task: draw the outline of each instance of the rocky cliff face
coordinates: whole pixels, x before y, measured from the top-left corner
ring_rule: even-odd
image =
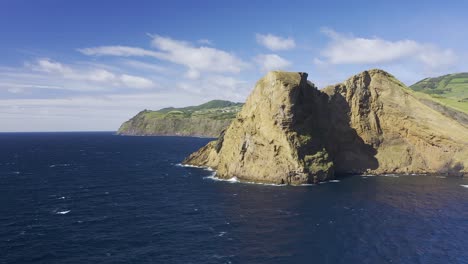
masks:
[[[259,81],[241,111],[220,138],[189,156],[184,162],[188,164],[207,166],[217,169],[217,176],[223,178],[237,177],[241,180],[263,182],[296,184],[311,183],[332,179],[335,173],[436,173],[440,172],[457,173],[466,173],[468,166],[468,129],[460,123],[426,106],[412,96],[405,86],[388,73],[380,70],[370,70],[355,76],[342,83],[319,91],[307,79],[306,73],[271,72]]]
[[[416,98],[412,94],[402,83],[386,72],[379,70],[370,70],[357,75],[338,85],[328,87],[323,91],[330,96],[330,103],[332,110],[332,141],[340,142],[334,146],[334,161],[337,173],[433,173],[442,172],[457,173],[466,172],[468,168],[468,129],[462,124],[425,105]],[[352,138],[340,136],[338,131],[348,130],[347,135],[355,133],[357,137]],[[350,148],[357,139],[363,151],[356,151],[356,147]],[[347,116],[348,120],[341,119]]]
[[[287,183],[296,184],[319,181],[333,177],[333,164],[323,142],[321,130],[322,122],[318,115],[327,104],[327,96],[318,91],[313,85],[307,82],[307,74],[301,73],[271,72],[259,81],[240,112],[217,142],[212,142],[198,152],[191,155],[184,163],[208,166],[216,168],[218,177],[225,178],[236,177],[242,180],[262,182]]]

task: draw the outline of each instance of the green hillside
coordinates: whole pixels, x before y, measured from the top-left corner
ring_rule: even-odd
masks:
[[[117,133],[121,135],[166,135],[189,136],[217,137],[223,129],[229,125],[231,121],[240,110],[243,104],[220,100],[213,100],[201,105],[178,108],[171,107],[161,109],[156,111],[144,110],[126,122],[122,124]]]
[[[426,78],[410,86],[411,89],[415,91],[417,96],[423,99],[434,101],[442,105],[468,114],[468,73],[457,73],[455,74],[450,74],[434,78]]]

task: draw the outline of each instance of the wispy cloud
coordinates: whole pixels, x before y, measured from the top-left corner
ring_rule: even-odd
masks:
[[[431,44],[422,43],[412,40],[402,40],[392,41],[383,39],[376,37],[369,38],[357,37],[340,33],[327,28],[321,30],[331,40],[321,52],[322,58],[315,60],[316,64],[321,64],[325,63],[334,64],[376,64],[391,63],[399,60],[410,59],[421,63],[426,67],[435,68],[454,64],[456,61],[456,55],[451,49],[443,49]]]
[[[90,56],[121,56],[126,57],[135,56],[139,57],[146,56],[152,57],[159,58],[163,57],[163,54],[154,51],[141,48],[137,47],[121,46],[118,45],[114,46],[104,46],[78,49],[80,53]]]
[[[111,84],[115,86],[121,86],[129,88],[143,89],[153,87],[156,85],[152,81],[146,78],[127,74],[117,74],[104,69],[93,69],[85,70],[75,69],[70,66],[46,58],[38,60],[29,66],[34,70],[50,74],[56,74],[65,79]]]
[[[157,35],[150,35],[152,38],[151,44],[157,51],[150,50],[136,47],[120,46],[104,46],[79,49],[81,53],[91,56],[117,56],[128,57],[133,56],[140,57],[144,56],[151,57],[187,67],[186,77],[192,79],[196,79],[200,77],[201,73],[205,72],[212,73],[238,73],[249,65],[232,53],[222,50],[204,46],[195,46],[188,42],[174,39]],[[202,40],[204,44],[208,44],[209,40]]]
[[[290,37],[286,38],[285,38],[271,34],[256,34],[256,37],[257,43],[273,51],[285,50],[289,50],[295,48],[296,44],[294,39]]]
[[[209,46],[213,45],[213,41],[208,39],[200,39],[196,41],[200,44],[211,45]]]
[[[187,42],[157,35],[153,35],[152,45],[162,53],[161,59],[169,61],[173,63],[185,66],[188,68],[187,76],[191,78],[198,78],[201,72],[230,73],[238,73],[247,67],[247,63],[242,60],[233,54],[225,51],[209,47],[197,47]]]
[[[254,60],[260,67],[263,72],[266,72],[272,70],[284,70],[288,68],[291,64],[291,62],[275,54],[261,54],[257,56],[256,56]]]

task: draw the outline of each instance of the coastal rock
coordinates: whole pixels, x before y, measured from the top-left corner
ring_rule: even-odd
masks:
[[[241,111],[217,142],[212,142],[187,158],[183,163],[212,167],[217,170],[217,176],[221,178],[230,178],[234,176],[241,180],[245,180],[258,182],[299,184],[317,182],[333,178],[333,164],[323,142],[322,133],[318,132],[323,124],[318,115],[327,105],[327,96],[307,81],[307,74],[303,73],[271,72],[258,81],[254,90],[247,100]]]
[[[332,136],[332,142],[336,142],[333,150],[336,173],[371,173],[375,174],[396,173],[441,173],[462,174],[468,170],[468,129],[461,123],[429,107],[414,97],[408,88],[387,72],[380,70],[370,70],[352,77],[340,84],[328,87],[322,90],[330,96]],[[348,147],[353,145],[352,140],[362,141],[361,151]],[[343,137],[345,130],[351,133],[355,132],[358,138]],[[349,116],[348,120],[342,120],[342,116]]]
[[[358,174],[369,173],[376,174],[399,173],[439,173],[462,174],[467,172],[468,164],[468,129],[459,122],[427,106],[414,97],[408,88],[391,75],[381,70],[370,70],[352,77],[344,82],[319,91],[313,84],[307,81],[307,73],[271,72],[257,82],[256,86],[241,111],[219,138],[188,157],[183,163],[211,167],[217,170],[217,176],[221,178],[236,177],[240,180],[260,182],[296,184],[313,183],[333,179],[335,174]]]

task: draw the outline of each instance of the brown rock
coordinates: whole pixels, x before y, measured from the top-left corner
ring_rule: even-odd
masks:
[[[298,184],[311,183],[332,179],[335,171],[339,174],[358,173],[445,173],[460,174],[468,172],[468,129],[460,123],[425,105],[412,96],[405,86],[389,74],[381,70],[370,70],[355,76],[340,84],[328,87],[320,92],[313,84],[307,81],[307,74],[301,73],[271,72],[257,82],[256,86],[240,113],[218,140],[214,141],[188,157],[183,163],[213,167],[217,172],[217,176],[222,178],[236,177],[241,180],[261,182]]]

